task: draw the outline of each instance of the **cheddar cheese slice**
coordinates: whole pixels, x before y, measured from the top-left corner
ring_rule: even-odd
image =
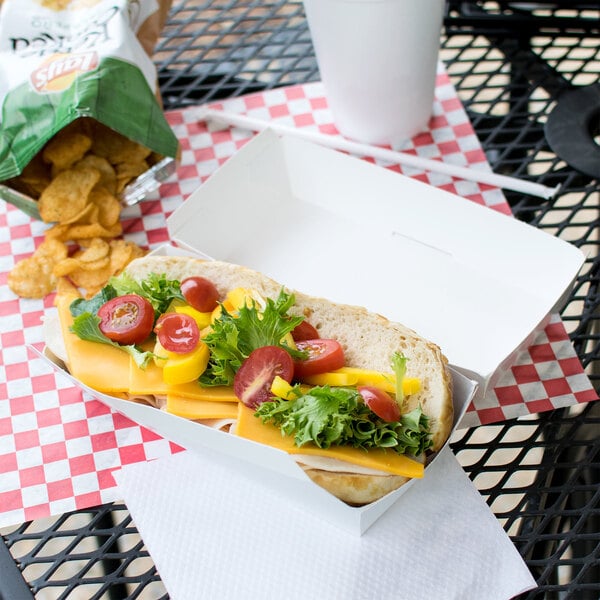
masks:
[[[377,449],[366,450],[357,448],[338,446],[333,446],[325,450],[313,445],[296,446],[291,436],[284,436],[278,428],[269,424],[263,424],[261,420],[254,416],[254,411],[239,402],[239,407],[235,432],[238,436],[271,446],[292,454],[299,454],[319,456],[325,456],[369,468],[384,471],[388,473],[413,478],[422,478],[424,474],[424,465],[406,456],[398,454],[391,450]]]
[[[145,369],[141,369],[136,364],[132,357],[130,360],[130,368],[128,384],[130,393],[136,395],[166,395],[168,391],[169,387],[163,380],[163,376],[162,369],[150,360]]]
[[[238,414],[238,405],[231,402],[207,401],[187,398],[174,394],[169,393],[167,396],[166,410],[170,413],[188,419],[226,419],[224,418],[236,419]]]
[[[77,296],[67,295],[57,296],[57,305],[70,373],[86,385],[101,392],[111,393],[118,392],[127,392],[129,388],[130,356],[116,347],[83,340],[69,330],[74,320],[69,309],[70,304]]]
[[[236,397],[232,387],[224,386],[201,387],[197,381],[193,381],[185,384],[172,385],[168,387],[168,392],[174,395],[186,398],[200,400],[210,402],[226,402],[235,403],[237,411],[238,398]]]

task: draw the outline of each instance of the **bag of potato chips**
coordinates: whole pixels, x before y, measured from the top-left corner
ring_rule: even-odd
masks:
[[[77,189],[87,184],[91,169],[112,180],[103,187],[109,188],[123,201],[127,185],[139,180],[139,186],[131,190],[129,200],[148,189],[144,180],[160,181],[173,172],[178,150],[178,142],[163,113],[157,89],[157,77],[151,54],[170,5],[169,0],[0,0],[0,101],[2,105],[0,134],[0,196],[33,216],[49,222],[62,220],[52,205],[48,219],[40,212],[43,193],[61,174],[75,166],[79,169],[71,179],[63,175],[64,181],[54,185],[59,191],[70,187],[69,198],[78,196]],[[66,214],[77,212],[76,201]],[[79,177],[87,169],[89,175]]]
[[[19,297],[39,299],[59,289],[91,297],[130,262],[146,252],[134,242],[122,239],[123,229],[120,216],[123,205],[138,201],[175,170],[178,143],[163,114],[158,93],[155,68],[150,57],[172,0],[0,0],[0,101],[2,108],[0,127],[0,197],[50,225],[32,254],[16,262],[6,279],[9,289]]]

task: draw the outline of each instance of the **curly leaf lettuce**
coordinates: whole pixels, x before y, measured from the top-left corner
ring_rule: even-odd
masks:
[[[210,358],[208,367],[199,380],[201,384],[207,386],[231,386],[236,372],[253,350],[265,346],[280,346],[291,354],[293,358],[304,358],[306,353],[293,349],[282,340],[304,319],[300,316],[296,317],[287,314],[295,301],[294,295],[281,290],[277,300],[267,298],[264,309],[260,310],[256,303],[242,306],[234,316],[222,306],[221,316],[213,322],[211,332],[202,339],[210,349]]]
[[[425,452],[432,444],[429,428],[429,420],[419,407],[402,416],[400,421],[388,423],[379,418],[364,404],[358,391],[351,388],[332,388],[328,386],[316,387],[292,400],[275,399],[261,405],[254,414],[265,423],[269,422],[281,429],[282,434],[294,437],[295,444],[300,447],[311,442],[321,448],[327,448],[333,445],[347,445],[364,449],[377,448],[388,448],[400,454],[407,454],[417,456]]]
[[[185,301],[180,288],[180,282],[177,280],[168,280],[165,274],[160,275],[151,273],[143,280],[138,282],[125,272],[118,276],[112,277],[108,284],[113,287],[117,296],[134,293],[147,299],[153,307],[157,316],[166,312],[173,300],[178,300]]]

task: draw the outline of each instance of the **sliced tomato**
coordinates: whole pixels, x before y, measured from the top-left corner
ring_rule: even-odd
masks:
[[[233,384],[234,392],[240,401],[250,408],[256,408],[264,402],[269,401],[272,396],[271,387],[276,375],[290,383],[294,373],[294,363],[288,352],[278,346],[264,346],[254,350],[242,364],[235,375]]]
[[[192,276],[181,281],[180,288],[183,295],[187,303],[200,312],[210,312],[216,308],[219,298],[219,294],[215,285],[209,280],[205,278],[196,276]]]
[[[161,345],[168,351],[183,354],[190,352],[197,346],[200,339],[200,331],[194,318],[187,314],[174,312],[162,314],[157,321],[154,330]]]
[[[154,309],[147,299],[136,294],[129,294],[113,298],[102,305],[98,311],[98,316],[101,320],[98,326],[104,335],[113,341],[123,345],[133,345],[141,343],[150,335],[154,321]]]
[[[398,421],[401,417],[398,403],[385,391],[373,386],[359,386],[357,389],[364,401],[371,411],[386,422],[391,422]]]
[[[315,327],[308,322],[309,321],[304,320],[297,326],[292,330],[291,334],[294,341],[301,341],[315,339],[319,339],[319,333]]]
[[[297,341],[296,345],[299,350],[308,352],[308,358],[301,360],[294,361],[294,377],[301,380],[305,376],[318,374],[338,369],[344,366],[345,360],[343,349],[339,343],[333,339],[313,339]]]

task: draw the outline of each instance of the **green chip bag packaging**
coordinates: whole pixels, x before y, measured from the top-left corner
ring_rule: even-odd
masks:
[[[179,149],[178,141],[166,120],[160,100],[156,71],[151,54],[170,7],[170,0],[4,0],[0,5],[0,100],[2,107],[0,126],[0,198],[14,204],[31,216],[52,222],[60,213],[50,200],[46,218],[40,212],[40,199],[48,187],[60,174],[70,170],[94,172],[92,190],[98,181],[126,204],[136,201],[174,171]],[[71,214],[75,209],[66,208],[64,212]]]

